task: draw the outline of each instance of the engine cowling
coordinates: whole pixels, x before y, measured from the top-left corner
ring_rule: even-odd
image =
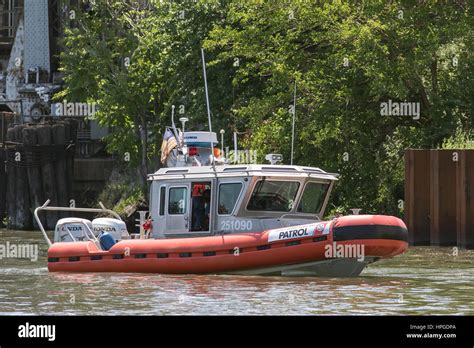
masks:
[[[54,243],[59,242],[71,242],[75,241],[71,238],[71,234],[76,241],[87,240],[88,232],[86,229],[88,227],[92,232],[93,226],[90,220],[79,218],[63,218],[58,221],[55,228],[54,239]],[[89,237],[90,239],[90,232]]]
[[[130,237],[126,227],[126,224],[122,221],[117,219],[111,218],[97,218],[92,221],[92,227],[93,231],[96,236],[103,232],[107,232],[112,235],[112,236],[116,242],[123,239],[129,239]]]

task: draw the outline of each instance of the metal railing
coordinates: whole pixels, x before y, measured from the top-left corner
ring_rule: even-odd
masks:
[[[36,208],[34,212],[34,217],[45,239],[48,244],[48,247],[52,245],[51,241],[48,236],[38,215],[39,211],[54,211],[77,212],[100,213],[106,213],[122,221],[121,217],[115,212],[107,208],[99,201],[100,208],[84,208],[58,207],[48,206],[50,202],[49,199],[41,206]],[[95,243],[100,243],[88,226],[84,224],[86,226],[86,230],[92,234],[93,238],[91,238],[86,234],[87,238]],[[76,239],[68,232],[74,242]]]

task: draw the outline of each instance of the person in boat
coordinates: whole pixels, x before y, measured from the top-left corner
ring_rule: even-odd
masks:
[[[204,213],[205,204],[203,198],[203,193],[205,189],[205,185],[201,184],[193,184],[192,197],[192,231],[198,231],[202,230],[204,221],[204,217],[205,211]]]
[[[203,231],[207,231],[209,229],[210,209],[210,189],[206,189],[203,193],[202,197],[203,199],[204,206],[203,223]]]

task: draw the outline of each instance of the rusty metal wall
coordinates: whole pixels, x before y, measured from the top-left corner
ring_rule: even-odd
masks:
[[[458,189],[456,192],[456,199],[459,205],[456,217],[457,226],[456,230],[457,234],[457,242],[458,246],[474,249],[474,150],[463,150],[460,155],[460,161],[456,173],[456,179],[458,183]]]
[[[409,241],[411,245],[456,246],[464,248],[474,248],[474,150],[418,150],[410,149],[405,151],[405,219],[409,232]]]

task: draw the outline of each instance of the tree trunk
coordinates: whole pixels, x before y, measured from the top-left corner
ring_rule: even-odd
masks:
[[[148,202],[147,195],[147,186],[148,164],[148,160],[147,156],[148,152],[148,145],[147,134],[148,130],[147,128],[146,117],[143,115],[136,119],[135,125],[137,134],[140,140],[141,150],[140,169],[139,167],[141,189],[146,202]]]
[[[432,91],[434,95],[437,95],[438,91],[438,64],[436,55],[433,56],[433,61],[432,61],[430,66],[431,76]]]
[[[141,117],[141,130],[140,130],[142,149],[142,169],[144,176],[145,182],[146,184],[146,180],[148,173],[148,138],[147,133],[148,135],[148,129],[145,117]]]

